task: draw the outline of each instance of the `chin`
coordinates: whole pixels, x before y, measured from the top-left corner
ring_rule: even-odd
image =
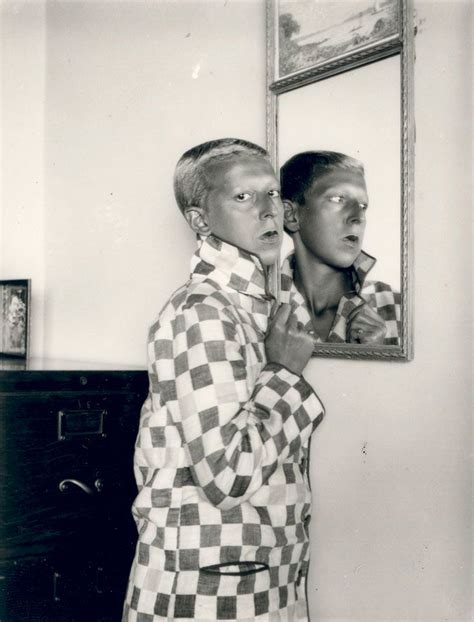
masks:
[[[343,270],[350,268],[354,263],[359,253],[356,253],[358,254],[348,257],[342,257],[334,258],[334,261],[331,262],[331,264],[334,268],[338,269]]]
[[[270,266],[277,262],[279,258],[279,251],[276,252],[259,254],[259,258],[263,266]]]

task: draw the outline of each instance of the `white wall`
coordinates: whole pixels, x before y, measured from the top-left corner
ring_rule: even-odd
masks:
[[[43,2],[20,2],[3,0],[0,5],[0,150],[0,279],[18,279],[31,278],[33,283],[33,307],[31,348],[35,353],[43,350],[44,321],[43,315],[45,250],[44,239],[44,112],[45,92],[45,10]]]
[[[33,3],[2,0],[2,21],[11,34],[4,42],[3,68],[4,150],[14,155],[2,168],[9,185],[4,190],[3,214],[5,227],[0,278],[33,278],[33,356],[145,365],[147,329],[170,294],[187,276],[194,240],[176,206],[172,190],[172,174],[177,159],[185,149],[210,138],[233,135],[265,143],[265,118],[264,15],[261,2],[219,1],[178,2],[66,1]],[[35,188],[37,178],[44,187],[44,203]],[[44,287],[44,311],[37,297]],[[25,205],[29,216],[20,219],[19,212]],[[44,339],[37,339],[44,326]]]
[[[207,2],[49,2],[41,18],[42,3],[4,1],[3,22],[11,34],[3,40],[3,221],[1,278],[32,276],[38,292],[44,280],[45,308],[32,309],[45,331],[45,341],[34,339],[36,353],[85,360],[143,364],[147,326],[173,289],[185,278],[194,242],[174,204],[170,179],[176,159],[184,149],[210,137],[234,134],[262,143],[265,135],[264,0]],[[313,439],[312,462],[314,501],[310,595],[312,622],[373,621],[470,621],[471,529],[470,454],[471,450],[470,269],[470,8],[467,2],[417,4],[420,31],[417,37],[416,92],[417,139],[415,253],[416,257],[415,358],[411,364],[314,359],[306,374],[327,406],[327,417]],[[27,205],[28,217],[21,217],[20,205]],[[35,186],[44,184],[44,202]]]
[[[324,400],[328,415],[314,438],[312,450],[312,477],[315,505],[312,539],[312,610],[315,622],[370,621],[467,621],[472,619],[471,585],[472,560],[471,419],[471,369],[472,320],[470,300],[471,270],[471,57],[471,12],[468,2],[424,2],[416,5],[420,27],[416,40],[416,68],[415,85],[417,141],[416,146],[415,245],[415,358],[411,363],[313,360],[307,376]]]

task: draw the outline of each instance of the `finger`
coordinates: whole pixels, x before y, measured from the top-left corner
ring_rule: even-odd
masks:
[[[358,327],[351,330],[350,335],[351,342],[368,343],[372,342],[379,341],[385,336],[385,326],[374,326],[369,327]]]
[[[288,318],[292,312],[291,305],[287,303],[282,303],[278,308],[275,313],[270,323],[271,326],[274,326],[276,324],[283,325],[287,322]]]
[[[384,326],[384,322],[378,319],[368,318],[358,318],[350,325],[350,329],[354,329],[353,330],[361,328],[367,330],[381,328]]]
[[[371,321],[378,322],[383,321],[379,314],[374,310],[367,306],[364,310],[358,317],[366,319],[366,320]]]
[[[371,324],[383,324],[384,322],[380,315],[371,309],[367,307],[367,309],[363,311],[352,320],[351,324],[356,324],[354,323],[361,322]]]
[[[347,319],[347,323],[350,323],[356,317],[368,306],[367,302],[363,301],[360,305],[356,307],[348,314]]]
[[[287,330],[296,333],[298,330],[298,322],[297,318],[295,314],[291,314],[286,322]]]
[[[361,336],[362,335],[354,331],[352,331],[348,333],[347,339],[348,343],[360,343]]]
[[[362,342],[362,340],[366,339],[367,335],[371,334],[373,330],[372,327],[363,326],[359,325],[360,326],[351,326],[348,332],[349,342],[352,343],[358,343]]]
[[[375,332],[368,333],[364,333],[360,336],[359,343],[363,344],[378,343],[383,343],[384,335],[383,331],[373,331]]]

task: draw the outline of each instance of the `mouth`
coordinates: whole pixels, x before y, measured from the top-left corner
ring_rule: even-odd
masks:
[[[348,245],[354,248],[358,246],[360,241],[360,237],[354,234],[350,234],[341,239],[343,242]]]
[[[280,235],[276,229],[271,229],[264,232],[264,233],[259,236],[259,239],[265,243],[270,244],[272,244],[279,243],[280,239]]]

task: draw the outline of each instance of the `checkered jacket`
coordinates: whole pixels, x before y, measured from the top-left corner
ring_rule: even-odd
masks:
[[[333,323],[325,343],[346,343],[347,318],[354,309],[364,304],[368,304],[384,320],[387,330],[384,340],[384,345],[400,345],[400,294],[392,289],[388,284],[378,281],[366,281],[366,277],[376,262],[375,258],[362,251],[354,263],[351,270],[353,286],[353,291],[341,296]],[[308,330],[313,332],[311,317],[303,297],[296,288],[293,281],[293,273],[295,258],[295,254],[290,254],[283,263],[281,274],[281,301],[291,304],[299,320]],[[322,343],[323,341],[318,335],[314,334],[315,342]]]
[[[139,591],[146,584],[148,568],[177,572],[239,562],[259,562],[265,565],[295,570],[303,568],[308,556],[308,526],[311,499],[306,470],[309,437],[323,416],[323,407],[305,379],[278,364],[265,362],[264,338],[273,299],[267,292],[265,279],[258,259],[211,236],[204,240],[194,257],[189,281],[172,296],[149,333],[149,368],[150,390],[142,409],[134,461],[138,493],[132,508],[140,536],[130,580]]]

